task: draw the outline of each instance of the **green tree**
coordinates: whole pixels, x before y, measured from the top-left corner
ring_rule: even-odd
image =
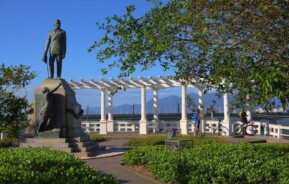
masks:
[[[12,134],[11,136],[17,136],[18,132],[22,125],[22,124],[26,117],[26,109],[29,105],[26,96],[22,97],[15,95],[19,90],[29,84],[30,80],[36,77],[36,73],[30,71],[30,67],[27,67],[23,65],[17,66],[9,66],[7,67],[3,64],[1,64],[0,69],[0,130]]]
[[[128,6],[123,16],[108,17],[104,23],[97,26],[105,32],[104,36],[89,48],[89,52],[96,48],[96,57],[100,62],[109,61],[108,68],[120,67],[120,76],[127,76],[134,72],[138,64],[145,70],[159,63],[165,70],[171,67],[175,68],[177,78],[186,80],[194,78],[196,82],[208,83],[208,88],[215,86],[222,92],[237,92],[236,97],[243,102],[253,102],[258,105],[267,102],[273,97],[278,97],[284,105],[288,102],[289,92],[289,63],[289,5],[287,0],[240,0],[170,0],[167,4],[160,1],[155,1],[155,6],[143,15],[139,17],[134,16],[135,5]],[[102,69],[103,73],[107,73],[107,69]]]

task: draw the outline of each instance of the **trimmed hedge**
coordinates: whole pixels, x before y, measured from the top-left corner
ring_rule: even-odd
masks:
[[[107,140],[107,139],[101,136],[97,135],[90,135],[90,139],[96,142],[103,142]]]
[[[63,152],[40,148],[16,148],[14,149],[0,149],[0,183],[21,183],[26,184],[37,183],[41,184],[50,183],[64,184],[62,183],[107,183],[109,184],[114,183],[118,183],[118,181],[110,175],[106,176],[102,175],[98,172],[90,168],[86,165],[82,161],[67,153]]]
[[[149,137],[138,138],[130,139],[128,142],[128,146],[135,147],[145,146],[156,145],[164,145],[166,138],[166,136],[147,136]]]
[[[165,144],[165,140],[168,138],[165,136],[147,136],[149,137],[138,138],[132,139],[128,141],[128,146],[137,147],[144,146],[163,145]],[[173,139],[191,139],[192,141],[192,145],[195,146],[206,144],[221,143],[224,141],[217,137],[198,136],[178,136]]]
[[[209,145],[198,146],[194,148],[179,150],[172,152],[165,150],[164,146],[149,146],[136,148],[125,153],[123,161],[127,165],[146,165],[149,170],[165,182],[178,183],[257,183],[289,183],[289,145],[251,144],[213,144]]]

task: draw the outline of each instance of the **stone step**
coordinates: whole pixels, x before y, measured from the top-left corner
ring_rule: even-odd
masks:
[[[36,147],[41,147],[56,148],[69,148],[74,146],[71,146],[67,143],[55,143],[53,144],[46,142],[47,143],[43,142],[37,142],[35,143],[22,143],[21,142],[20,147],[26,146],[27,148],[27,146]]]
[[[91,140],[90,140],[88,136],[83,136],[85,137],[71,138],[55,138],[57,139],[51,138],[52,139],[46,138],[26,138],[23,143],[20,144],[20,147],[42,147],[51,148],[49,149],[64,151],[70,153],[77,153],[81,152],[87,156],[93,154],[91,153],[93,150],[97,150],[99,149],[99,145],[98,143]]]
[[[97,151],[106,149],[106,147],[104,146],[99,146],[98,149],[94,149],[90,151],[87,152],[87,157],[89,157],[97,155]]]
[[[65,138],[48,139],[42,138],[44,139],[40,138],[27,138],[23,141],[26,143],[46,143],[48,142],[52,144],[57,143],[67,143],[67,139]]]
[[[51,147],[43,145],[29,144],[22,143],[20,146],[21,147],[28,148],[26,147],[39,148],[48,148],[54,150],[62,151],[70,153],[76,152],[80,151],[76,149],[71,147],[72,148],[66,147]]]
[[[84,147],[78,146],[80,147],[73,147],[77,150],[78,150],[82,152],[86,152],[90,151],[94,149],[97,149],[98,148],[98,144],[94,144]]]
[[[104,146],[98,146],[98,147],[89,151],[85,152],[77,152],[71,153],[74,155],[79,158],[87,157],[96,156],[98,151],[101,150],[106,149],[106,147]]]
[[[86,140],[88,141],[80,142],[75,142],[73,143],[81,147],[86,147],[90,145],[97,144],[99,144],[97,142],[90,140]]]
[[[68,142],[84,142],[90,140],[88,136],[83,136],[85,137],[70,138],[68,138]]]

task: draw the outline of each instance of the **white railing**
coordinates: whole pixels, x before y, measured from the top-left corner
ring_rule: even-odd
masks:
[[[217,133],[220,122],[221,121],[215,120],[206,120],[205,123],[205,132],[211,133],[213,134]]]
[[[287,139],[289,138],[289,134],[284,134],[286,133],[282,131],[285,130],[289,131],[289,126],[285,126],[272,124],[269,124],[269,135],[277,138],[287,138]]]
[[[148,132],[157,132],[158,130],[162,132],[166,132],[172,129],[179,129],[179,122],[177,121],[160,121],[158,125],[154,124],[153,122],[149,121],[148,124]],[[138,132],[139,130],[139,123],[135,121],[118,121],[114,123],[114,132]],[[99,132],[100,127],[100,123],[97,121],[83,121],[82,120],[81,125],[85,132],[89,133],[92,132]]]
[[[261,120],[259,121],[252,121],[253,125],[256,125],[257,135],[268,135],[277,138],[289,138],[289,126],[285,126],[273,124],[269,124],[269,120]],[[148,123],[148,132],[157,132],[158,129],[161,132],[167,132],[173,129],[180,129],[179,121],[160,121],[158,126],[152,122],[150,120]],[[114,123],[114,132],[139,132],[139,123],[135,121],[118,121]],[[216,120],[205,120],[205,133],[213,133],[211,134],[219,133],[219,127],[222,126],[222,121]],[[81,125],[85,132],[89,133],[92,132],[99,132],[100,124],[96,121],[81,121]],[[193,121],[188,121],[188,132],[194,132],[194,126]],[[232,131],[234,126],[241,123],[240,121],[231,121],[231,125],[232,127],[228,130]]]
[[[100,124],[99,122],[86,121],[82,121],[81,123],[81,127],[85,130],[84,131],[88,133],[93,132],[99,132]]]

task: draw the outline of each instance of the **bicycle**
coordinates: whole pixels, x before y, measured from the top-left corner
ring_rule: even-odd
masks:
[[[217,126],[212,127],[208,127],[212,130],[213,134],[216,134],[217,131],[217,135],[229,135],[229,131],[227,127],[223,126],[220,122],[219,120],[219,124],[218,122]]]
[[[253,136],[257,133],[257,129],[256,128],[251,121],[251,120],[248,122],[242,122],[242,124],[236,124],[234,127],[233,133],[236,135],[244,135],[242,136],[246,135]]]

